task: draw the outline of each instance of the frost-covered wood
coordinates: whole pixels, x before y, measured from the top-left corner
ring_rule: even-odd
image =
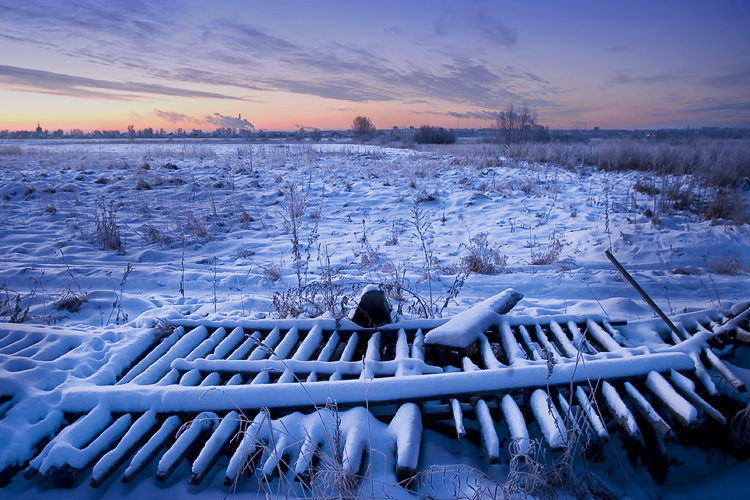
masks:
[[[199,484],[205,477],[227,447],[231,439],[235,436],[240,423],[240,419],[239,415],[236,411],[232,411],[220,420],[221,421],[215,431],[206,442],[192,466],[192,476],[190,480],[190,484]]]
[[[515,443],[517,451],[521,454],[525,454],[528,452],[530,445],[528,430],[522,413],[513,397],[506,393],[502,398],[501,405],[502,411],[509,429],[510,434]]]
[[[672,414],[679,423],[688,428],[696,427],[700,423],[699,414],[696,408],[692,405],[676,391],[662,375],[656,372],[650,372],[646,381],[646,386],[662,403]]]
[[[211,412],[201,412],[198,416],[189,423],[187,428],[181,432],[175,442],[165,453],[160,460],[157,467],[156,479],[160,481],[164,481],[168,479],[171,474],[176,468],[184,457],[187,451],[204,432],[214,427],[219,420],[217,415]]]
[[[157,424],[156,413],[152,410],[140,416],[129,428],[125,434],[115,447],[103,456],[96,464],[93,469],[90,483],[93,487],[97,487],[104,483],[135,451],[149,431]]]
[[[554,450],[562,448],[565,444],[567,440],[567,429],[564,422],[552,400],[546,392],[542,389],[537,389],[532,393],[530,403],[535,418],[549,447]]]
[[[511,310],[513,306],[523,298],[522,294],[511,289],[507,289],[501,293],[497,294],[454,316],[447,322],[430,331],[425,337],[425,343],[458,348],[467,348],[472,344],[491,326],[497,325],[499,316]]]
[[[169,440],[173,437],[182,423],[178,417],[173,415],[167,418],[155,434],[152,435],[146,443],[136,454],[131,461],[122,478],[122,482],[127,483],[133,480],[155,457],[163,447],[167,445]]]
[[[626,382],[624,386],[627,394],[635,405],[640,414],[646,419],[656,432],[658,436],[663,438],[672,435],[672,429],[638,390],[630,382]]]
[[[631,437],[639,441],[642,440],[642,437],[634,416],[620,396],[616,389],[608,381],[602,381],[602,392],[605,402],[619,424],[627,433]]]

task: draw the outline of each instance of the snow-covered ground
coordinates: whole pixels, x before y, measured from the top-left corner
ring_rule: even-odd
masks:
[[[36,353],[35,358],[0,355],[0,376],[6,394],[22,391],[50,392],[69,378],[88,378],[157,319],[236,320],[278,317],[279,305],[296,304],[290,287],[303,287],[302,296],[320,304],[325,290],[335,294],[336,311],[348,308],[368,283],[400,291],[400,304],[392,292],[390,302],[406,316],[450,316],[510,287],[525,295],[510,315],[595,314],[615,320],[653,319],[654,314],[612,266],[604,252],[609,248],[668,315],[707,309],[724,309],[749,298],[750,227],[704,221],[692,213],[660,207],[657,199],[634,189],[636,182],[651,179],[646,173],[606,173],[583,167],[575,171],[508,160],[490,146],[439,148],[421,151],[346,144],[264,144],[185,141],[132,143],[126,142],[10,141],[0,145],[0,321],[24,320],[22,324],[0,324],[3,346],[23,338]],[[464,463],[486,469],[474,452],[448,457],[451,447],[437,435],[424,441],[438,464]],[[679,482],[659,489],[641,472],[638,480],[647,484],[626,489],[632,497],[689,498]],[[748,470],[706,465],[704,457],[697,462],[713,475],[695,491],[704,495],[728,474],[733,482]],[[18,475],[0,494],[53,497],[70,492],[37,491]],[[183,480],[166,483],[171,495],[204,494],[222,498],[227,491],[216,485],[190,490]],[[109,489],[109,494],[156,496],[151,481]],[[62,298],[86,297],[77,312],[56,307]],[[102,240],[120,237],[119,250],[104,249]],[[492,273],[467,273],[478,260]],[[53,415],[37,415],[29,408],[29,419],[58,418]],[[320,312],[307,303],[303,315]],[[0,436],[0,448],[12,446]],[[101,495],[85,486],[85,495]]]

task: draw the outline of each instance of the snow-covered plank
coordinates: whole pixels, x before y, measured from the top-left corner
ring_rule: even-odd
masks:
[[[142,373],[156,361],[167,353],[170,348],[175,345],[180,338],[184,333],[184,327],[177,327],[170,335],[166,337],[157,345],[139,362],[124,375],[116,384],[122,384],[131,382],[136,377]]]
[[[156,412],[150,410],[139,417],[129,428],[125,434],[114,448],[105,454],[95,465],[92,472],[90,483],[92,487],[98,487],[106,481],[135,451],[147,434],[157,424]]]
[[[64,466],[68,464],[68,459],[89,443],[100,433],[110,425],[112,421],[111,413],[105,405],[98,405],[72,424],[66,427],[45,446],[41,453],[30,462],[29,468],[44,474],[51,468]]]
[[[536,323],[535,328],[536,337],[543,349],[543,353],[548,353],[556,363],[560,361],[561,357],[560,353],[555,345],[549,340],[544,332],[542,326]],[[544,357],[546,358],[546,354]]]
[[[297,327],[292,327],[284,336],[272,353],[269,359],[276,360],[282,360],[287,358],[298,341],[299,339],[299,333]]]
[[[154,384],[161,379],[169,372],[172,361],[186,356],[205,339],[207,332],[206,327],[197,327],[184,334],[165,354],[149,364],[144,371],[132,379],[132,383],[142,385]]]
[[[695,385],[690,379],[676,371],[673,370],[670,375],[670,380],[683,396],[700,410],[704,412],[710,417],[724,425],[727,423],[725,417],[714,407],[695,392]]]
[[[152,435],[146,443],[136,454],[131,461],[122,478],[122,483],[128,483],[138,475],[155,457],[164,446],[166,446],[168,440],[174,436],[181,424],[179,417],[173,415],[167,418],[157,431]]]
[[[629,382],[625,382],[624,386],[626,393],[634,404],[639,412],[649,423],[660,437],[672,436],[672,429],[664,420],[640,392]]]
[[[480,344],[480,352],[485,365],[489,369],[497,369],[503,366],[493,353],[492,346],[484,333],[479,336]]]
[[[499,323],[498,329],[503,348],[507,355],[509,363],[512,365],[517,362],[526,359],[526,358],[517,342],[509,324],[507,318],[502,318]]]
[[[567,439],[567,428],[557,409],[549,395],[542,389],[537,389],[532,394],[530,400],[533,415],[538,424],[547,443],[551,449],[556,450],[565,446]]]
[[[422,430],[422,419],[419,407],[412,403],[407,403],[399,407],[388,428],[389,431],[395,436],[397,461],[397,477],[401,480],[416,473],[421,443]]]
[[[609,438],[609,434],[599,412],[598,408],[594,406],[593,395],[589,396],[581,386],[578,386],[575,391],[577,399],[584,413],[597,436],[601,439]]]
[[[527,329],[523,324],[518,326],[519,335],[525,347],[525,349],[528,354],[529,359],[537,361],[543,359],[539,349],[536,344],[532,341]]]
[[[193,463],[191,468],[192,476],[190,480],[190,484],[200,484],[227,447],[231,439],[235,437],[240,423],[240,419],[239,415],[235,410],[224,416],[215,431],[207,441],[201,450],[198,456]]]
[[[587,333],[606,351],[619,353],[625,355],[632,355],[620,346],[613,338],[610,333],[605,330],[597,323],[590,319],[587,322]]]
[[[415,335],[411,350],[411,358],[420,360],[424,362],[424,336],[421,329],[418,329]]]
[[[678,422],[687,428],[693,428],[700,424],[700,415],[696,408],[678,393],[660,373],[651,371],[647,377],[645,385],[662,403]]]
[[[497,324],[501,316],[509,311],[523,298],[522,294],[512,289],[507,289],[502,292],[491,297],[452,317],[445,323],[429,331],[425,338],[425,343],[458,348],[467,348],[472,344],[489,328]]]
[[[273,352],[281,337],[280,328],[277,326],[271,330],[267,336],[258,343],[256,348],[249,354],[248,360],[258,360],[268,358],[271,353]]]
[[[407,336],[405,331],[402,327],[397,334],[397,340],[395,350],[395,359],[409,359],[409,346]]]
[[[453,420],[457,435],[457,439],[462,439],[465,435],[465,428],[463,422],[463,416],[461,406],[459,401],[455,398],[450,400],[451,409]]]
[[[430,375],[378,378],[372,379],[366,385],[357,380],[347,380],[309,384],[302,388],[299,384],[223,386],[221,391],[207,391],[203,388],[177,386],[144,388],[130,384],[115,386],[101,386],[77,385],[63,388],[59,409],[68,412],[81,412],[90,410],[98,400],[117,412],[143,412],[155,407],[160,411],[230,411],[238,407],[248,410],[266,407],[283,408],[308,408],[312,405],[324,406],[329,398],[343,404],[361,404],[365,402],[413,402],[419,400],[446,399],[468,395],[497,394],[508,390],[561,385],[583,382],[590,379],[627,378],[647,375],[651,371],[667,372],[671,370],[688,371],[694,369],[693,359],[688,355],[678,352],[642,354],[638,356],[588,360],[584,371],[574,363],[559,363],[550,375],[545,364],[520,365],[504,371],[500,377],[495,370],[482,370],[473,372],[437,373]],[[244,363],[240,361],[205,360],[206,363]],[[391,373],[395,373],[396,361],[380,363],[394,363]],[[209,371],[219,371],[213,365]],[[436,368],[425,364],[424,369]],[[320,367],[312,365],[319,372]],[[295,366],[294,373],[300,373]]]
[[[499,463],[500,459],[499,448],[499,439],[488,407],[486,403],[483,399],[478,399],[475,404],[475,412],[477,420],[479,424],[482,440],[488,459],[490,463]]]
[[[553,335],[557,343],[560,347],[564,355],[569,358],[574,358],[578,355],[578,351],[568,338],[559,323],[553,320],[549,323],[549,328]]]
[[[229,360],[236,360],[245,359],[249,353],[258,347],[262,339],[262,336],[259,331],[255,331],[236,348],[227,358]]]
[[[230,354],[245,337],[244,331],[241,327],[237,327],[232,330],[230,334],[223,339],[216,347],[214,351],[206,359],[224,359]]]
[[[707,346],[703,351],[709,363],[721,376],[726,382],[738,392],[741,393],[747,392],[747,389],[742,380],[738,378],[716,354]]]
[[[505,394],[501,400],[501,404],[502,412],[505,418],[515,449],[519,454],[523,455],[527,453],[529,449],[530,443],[528,431],[523,415],[518,405],[514,399],[510,394]]]
[[[306,361],[310,359],[322,342],[322,330],[319,325],[315,325],[307,334],[303,340],[295,353],[291,358],[295,360]]]
[[[235,483],[241,473],[245,472],[249,460],[257,448],[259,434],[263,425],[268,425],[269,414],[265,411],[260,411],[250,423],[241,432],[242,438],[237,448],[231,458],[226,470],[224,484],[229,485]]]
[[[215,413],[211,412],[201,412],[198,416],[189,423],[188,427],[181,432],[175,441],[164,454],[157,465],[156,478],[159,481],[166,481],[182,460],[188,450],[203,433],[213,428],[217,423],[219,419]]]
[[[628,435],[641,442],[642,437],[634,416],[620,396],[616,389],[608,381],[602,381],[602,393],[604,397],[604,401],[620,426],[625,430]]]
[[[571,320],[567,322],[567,326],[571,333],[573,338],[572,343],[580,351],[589,354],[596,354],[597,350],[591,345],[582,333],[577,323]]]
[[[338,333],[334,330],[329,337],[325,345],[317,357],[317,361],[325,362],[330,360],[339,342],[339,337]]]

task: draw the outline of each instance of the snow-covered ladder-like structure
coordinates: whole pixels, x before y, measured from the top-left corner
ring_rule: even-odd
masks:
[[[683,335],[679,337],[654,320],[625,323],[592,316],[516,317],[498,314],[497,299],[506,300],[508,291],[448,320],[413,320],[369,330],[328,320],[265,320],[234,322],[181,321],[169,335],[140,345],[114,385],[63,384],[50,412],[27,432],[28,451],[15,457],[0,456],[0,484],[6,484],[16,473],[60,487],[76,485],[87,479],[96,488],[118,476],[124,483],[143,478],[145,469],[162,482],[178,471],[194,484],[223,475],[225,485],[246,479],[250,470],[266,480],[280,474],[305,482],[325,454],[347,474],[356,477],[373,455],[367,447],[377,445],[399,481],[412,475],[419,469],[421,437],[424,429],[471,441],[482,448],[489,463],[508,461],[510,448],[523,453],[534,438],[544,443],[552,453],[565,447],[570,438],[585,439],[594,447],[618,431],[640,454],[642,461],[654,470],[667,463],[668,443],[687,436],[692,444],[709,434],[711,446],[732,446],[728,421],[748,402],[746,389],[717,355],[748,334],[749,303],[725,312],[706,311],[673,318]],[[2,413],[8,419],[15,409],[11,406]],[[143,339],[153,338],[152,332],[143,332]]]

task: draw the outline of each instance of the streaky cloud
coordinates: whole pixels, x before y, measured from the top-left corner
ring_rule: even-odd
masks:
[[[119,82],[81,77],[45,71],[10,66],[0,65],[0,83],[18,90],[30,92],[39,92],[76,97],[121,100],[133,100],[142,99],[144,94],[152,94],[179,97],[243,100],[240,98],[216,93],[191,90],[161,85],[136,82]]]

